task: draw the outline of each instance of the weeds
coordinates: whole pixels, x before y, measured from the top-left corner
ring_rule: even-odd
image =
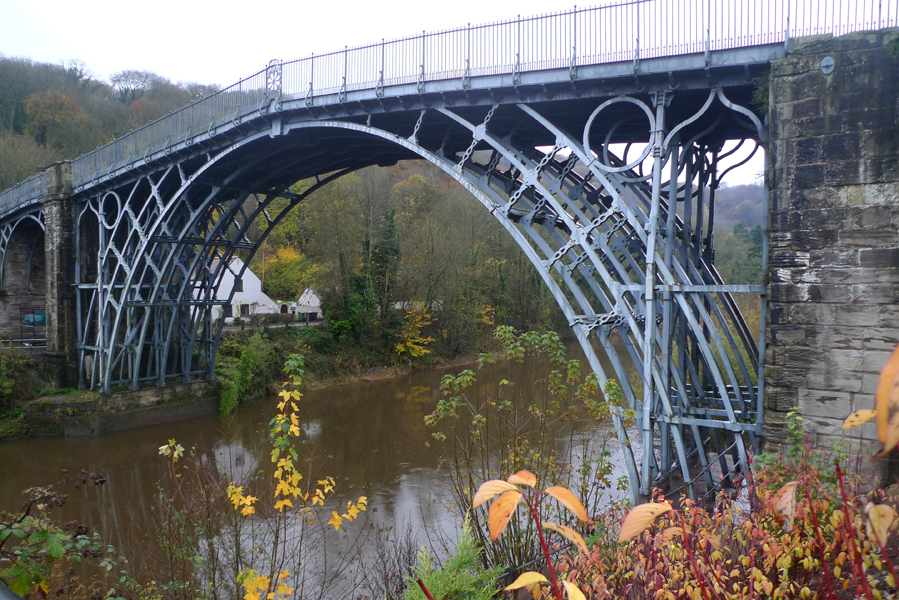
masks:
[[[598,444],[590,442],[592,435],[579,440],[573,435],[582,420],[587,420],[597,428],[604,427],[610,418],[610,402],[624,402],[623,395],[611,393],[607,402],[600,398],[596,376],[582,377],[579,362],[567,360],[564,346],[554,333],[540,334],[533,332],[518,334],[509,327],[499,327],[496,334],[510,356],[512,368],[526,370],[534,366],[524,360],[540,356],[547,359],[546,371],[533,373],[535,384],[532,389],[521,388],[504,379],[494,386],[478,385],[478,376],[471,370],[444,377],[441,386],[442,397],[433,413],[425,417],[425,424],[433,429],[432,440],[442,448],[442,467],[448,475],[455,509],[463,517],[472,501],[477,482],[525,469],[534,473],[541,485],[563,485],[574,488],[595,511],[608,501],[612,471],[607,442],[612,434],[608,429]],[[535,541],[540,533],[531,520],[512,518],[510,534],[497,543],[490,543],[484,532],[482,517],[476,513],[471,516],[475,536],[485,549],[482,559],[484,567],[526,564],[539,556]],[[484,371],[494,363],[490,355],[481,355],[478,371]]]
[[[21,510],[15,513],[0,512],[0,580],[12,591],[20,595],[30,594],[36,597],[60,596],[75,597],[75,592],[89,587],[96,593],[97,589],[104,589],[103,595],[93,597],[122,600],[122,591],[138,588],[126,569],[124,559],[118,557],[113,547],[103,544],[97,532],[91,533],[88,528],[77,522],[62,523],[51,518],[51,511],[66,504],[68,496],[60,491],[70,485],[76,489],[90,482],[97,486],[103,485],[106,480],[101,474],[89,474],[84,471],[72,477],[64,472],[64,479],[53,485],[31,488],[23,492],[30,497]],[[72,577],[61,577],[57,575],[61,565],[81,564],[84,559],[93,559],[102,572],[118,575],[118,588],[96,582],[92,585]]]

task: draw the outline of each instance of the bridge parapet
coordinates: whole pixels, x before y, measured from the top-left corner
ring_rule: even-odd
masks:
[[[899,28],[836,37],[820,36],[791,40],[787,57],[772,64],[770,79],[770,160],[767,178],[770,186],[769,322],[766,364],[766,438],[770,443],[784,440],[783,423],[789,408],[800,407],[806,430],[821,446],[832,446],[841,438],[841,422],[850,412],[873,407],[878,374],[899,339],[899,77]],[[863,445],[872,446],[877,438],[872,424],[865,428]]]
[[[632,75],[642,74],[641,61],[662,57],[705,55],[704,67],[713,66],[715,52],[785,43],[792,37],[821,33],[845,34],[852,31],[899,26],[897,0],[870,3],[863,0],[847,0],[834,7],[821,0],[681,0],[622,0],[604,5],[428,33],[311,56],[283,63],[274,60],[264,69],[224,89],[72,161],[75,190],[171,153],[183,151],[191,144],[227,130],[256,115],[279,111],[284,100],[301,100],[309,107],[408,95],[410,84],[416,94],[466,89],[483,79],[485,89],[516,88],[526,73],[544,73],[526,84],[545,84],[580,80],[584,69],[596,65],[626,64]],[[0,216],[38,201],[42,177],[36,177],[0,194]]]

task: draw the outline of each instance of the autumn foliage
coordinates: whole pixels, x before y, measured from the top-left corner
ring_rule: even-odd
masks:
[[[569,503],[562,504],[577,515],[581,532],[543,522],[540,539],[547,558],[549,579],[537,572],[525,572],[506,590],[529,588],[534,597],[579,598],[657,600],[763,598],[783,599],[896,598],[899,560],[899,492],[893,487],[864,493],[861,480],[845,471],[846,456],[813,448],[798,426],[793,426],[790,452],[756,461],[748,485],[736,498],[721,495],[713,511],[700,508],[688,499],[680,499],[678,508],[658,493],[656,499],[625,512],[610,510],[590,520]],[[858,411],[847,418],[843,429],[856,427],[876,418],[883,456],[899,444],[899,347],[881,374],[875,409]],[[535,522],[540,523],[539,491],[532,489],[530,499],[519,487],[535,484],[520,472],[506,479],[484,482],[475,498],[474,508],[495,497],[488,518],[491,539],[498,538],[521,501],[525,501]],[[553,561],[543,529],[558,533],[572,548],[562,559]]]

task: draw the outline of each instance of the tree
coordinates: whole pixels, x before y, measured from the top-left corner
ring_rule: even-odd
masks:
[[[60,151],[37,144],[32,137],[20,135],[7,131],[0,130],[0,190],[4,190],[34,175],[40,170],[61,159]]]
[[[44,92],[36,92],[28,97],[25,106],[28,121],[26,132],[33,136],[37,144],[45,144],[53,146],[63,146],[64,133],[67,128],[86,118],[86,115],[75,94],[67,91],[48,90]]]
[[[111,82],[118,95],[120,101],[125,104],[129,105],[137,99],[141,97],[155,86],[165,80],[158,75],[149,71],[133,70],[125,70],[116,74],[111,77]]]
[[[431,352],[427,347],[429,343],[433,342],[435,338],[423,335],[422,330],[433,322],[433,318],[425,305],[419,302],[414,302],[405,314],[403,327],[398,335],[399,341],[394,348],[398,355],[409,360],[419,358]]]
[[[390,306],[396,283],[396,277],[400,262],[400,243],[395,224],[395,211],[391,210],[385,219],[381,234],[381,240],[376,244],[372,244],[368,237],[365,241],[365,248],[368,261],[367,268],[367,286],[371,291],[372,299],[376,301],[381,315],[385,315]]]
[[[285,301],[296,301],[302,289],[310,284],[315,273],[317,267],[296,248],[291,246],[283,246],[276,249],[274,259],[263,265],[263,270],[260,274],[263,279],[262,289],[267,295],[276,300]]]

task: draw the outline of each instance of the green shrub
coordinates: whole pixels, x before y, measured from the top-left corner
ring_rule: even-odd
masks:
[[[221,394],[220,410],[222,414],[229,414],[241,401],[261,396],[273,380],[273,374],[277,367],[277,356],[271,344],[265,341],[260,333],[256,332],[242,348],[238,359],[224,362],[219,370],[224,379]]]
[[[441,568],[435,567],[430,553],[423,546],[419,551],[416,565],[413,570],[414,576],[410,581],[404,596],[405,600],[427,600],[416,580],[421,580],[434,599],[473,600],[491,600],[499,591],[498,579],[502,571],[502,567],[495,567],[485,571],[480,565],[480,550],[473,535],[470,521],[466,518],[454,553],[448,557]]]

